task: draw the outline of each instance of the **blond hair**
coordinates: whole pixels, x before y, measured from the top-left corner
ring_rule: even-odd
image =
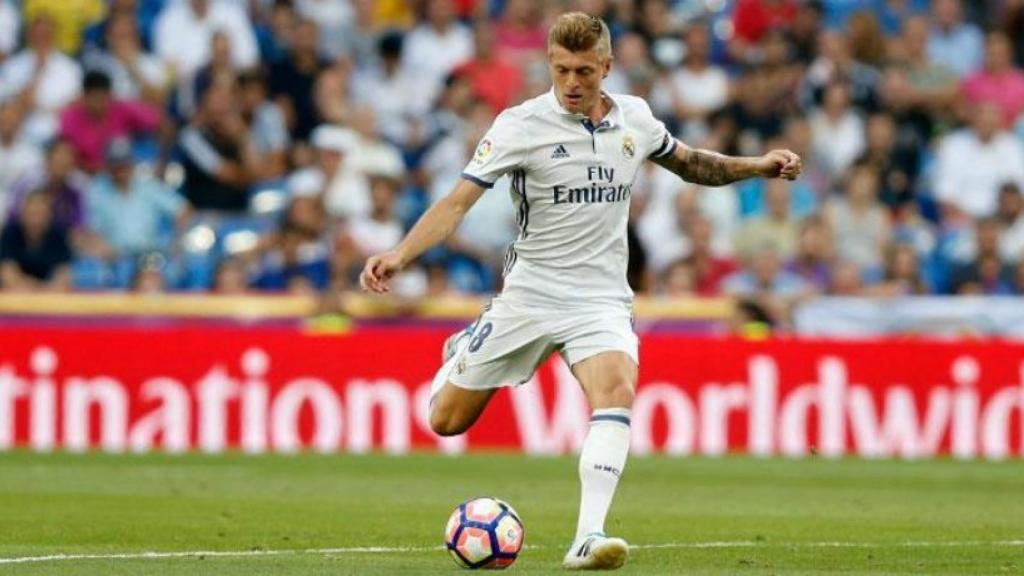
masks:
[[[611,56],[611,41],[610,32],[605,22],[600,18],[581,12],[569,12],[559,16],[549,31],[548,40],[548,46],[549,52],[556,44],[572,52],[587,51],[596,47],[599,53],[605,56]]]

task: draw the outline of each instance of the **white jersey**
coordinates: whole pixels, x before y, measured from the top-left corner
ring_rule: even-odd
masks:
[[[499,177],[508,173],[512,182],[511,195],[516,208],[519,235],[506,254],[504,296],[541,306],[576,307],[607,303],[630,303],[633,295],[626,278],[628,257],[627,226],[631,188],[641,164],[648,158],[670,156],[676,148],[676,141],[641,98],[628,95],[604,95],[613,105],[599,126],[594,126],[586,116],[565,111],[552,91],[502,112],[479,144],[462,177],[489,189]]]

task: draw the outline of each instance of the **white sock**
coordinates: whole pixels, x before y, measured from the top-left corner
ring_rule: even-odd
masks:
[[[588,534],[604,531],[604,523],[614,495],[620,475],[624,469],[629,449],[630,433],[630,408],[607,408],[593,411],[587,436],[584,441],[579,460],[579,473],[581,484],[581,500],[578,524],[576,534],[577,539]]]

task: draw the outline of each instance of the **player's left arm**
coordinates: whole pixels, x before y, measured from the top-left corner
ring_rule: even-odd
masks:
[[[707,150],[690,148],[677,140],[675,149],[671,154],[661,157],[651,157],[652,161],[669,170],[688,182],[705,186],[720,186],[741,180],[756,177],[796,179],[802,170],[802,162],[798,155],[789,150],[773,150],[759,157],[741,157],[729,156]]]

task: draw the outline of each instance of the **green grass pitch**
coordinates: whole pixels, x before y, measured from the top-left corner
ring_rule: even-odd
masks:
[[[37,455],[18,452],[0,455],[0,574],[133,575],[462,574],[440,547],[445,519],[458,502],[476,495],[494,495],[512,502],[525,521],[527,546],[511,573],[554,574],[574,527],[577,503],[576,463],[574,458],[529,458],[515,455],[415,456],[179,456]],[[623,574],[737,574],[1024,574],[1024,462],[764,460],[734,457],[722,459],[635,458],[628,464],[607,529],[637,545]],[[61,554],[97,557],[12,563],[13,559]],[[142,552],[227,552],[143,558]]]

